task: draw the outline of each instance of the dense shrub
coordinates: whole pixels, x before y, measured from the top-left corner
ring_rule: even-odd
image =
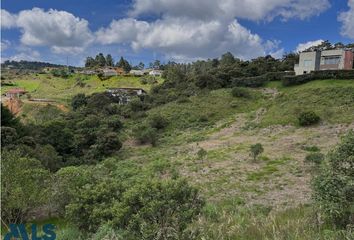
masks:
[[[354,195],[354,132],[350,131],[341,141],[341,143],[327,155],[328,160],[325,164],[319,175],[315,177],[313,182],[314,194],[314,198],[320,211],[323,215],[325,220],[334,224],[340,227],[344,227],[354,224],[354,208],[353,210]]]
[[[153,145],[153,146],[156,145],[157,141],[157,129],[155,128],[153,128],[144,124],[144,125],[139,126],[133,130],[133,133],[135,138],[140,144],[144,144],[149,143]]]
[[[324,155],[322,153],[316,152],[314,153],[310,153],[306,155],[305,160],[305,161],[316,164],[320,164],[324,159]]]
[[[265,76],[261,75],[263,76],[250,77],[246,77],[234,78],[231,80],[232,84],[232,86],[239,87],[250,87],[255,88],[263,86],[268,82],[268,80]]]
[[[298,119],[300,127],[301,126],[308,126],[313,125],[319,123],[320,119],[320,118],[315,112],[311,111],[306,111],[308,112],[303,112],[299,115]]]
[[[134,112],[143,111],[147,110],[149,108],[148,104],[147,104],[139,99],[140,98],[135,98],[137,99],[133,99],[129,104],[130,109]]]
[[[249,91],[247,89],[239,87],[234,87],[233,89],[232,87],[231,93],[233,97],[248,98],[251,96]]]
[[[161,115],[153,115],[149,117],[149,123],[152,128],[155,128],[161,130],[159,129],[164,129],[168,124],[168,122],[166,118]]]
[[[354,70],[323,70],[319,71],[315,71],[308,74],[293,76],[284,76],[282,80],[282,84],[285,86],[290,86],[302,84],[315,80],[336,79],[354,79]]]
[[[2,150],[1,163],[1,203],[2,207],[1,214],[2,223],[21,223],[25,222],[28,212],[36,207],[40,206],[43,204],[47,203],[48,198],[49,174],[41,165],[39,161],[35,159],[22,157],[19,151],[12,151]]]
[[[86,98],[85,94],[83,94],[81,93],[76,95],[72,98],[71,105],[74,111],[79,108],[83,106],[86,106],[87,102],[87,98]]]
[[[194,188],[189,186],[187,182],[182,180],[149,180],[131,185],[124,184],[124,181],[116,181],[112,179],[108,179],[88,184],[76,191],[73,201],[67,206],[67,215],[70,220],[82,229],[92,231],[96,231],[99,226],[109,223],[114,229],[121,230],[128,239],[180,239],[184,231],[191,222],[200,212],[204,202],[199,196],[198,191]]]

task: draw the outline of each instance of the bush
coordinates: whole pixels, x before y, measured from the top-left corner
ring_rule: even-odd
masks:
[[[149,106],[138,98],[134,99],[129,103],[130,110],[134,112],[143,111],[147,110],[149,107]]]
[[[258,143],[257,144],[251,145],[250,149],[251,153],[251,154],[253,157],[254,161],[256,161],[258,155],[260,155],[264,150],[262,144]]]
[[[339,145],[328,154],[327,159],[328,159],[320,173],[319,176],[315,177],[313,182],[314,198],[319,210],[323,215],[325,220],[336,225],[336,226],[345,228],[346,226],[354,224],[354,217],[353,219],[354,211],[353,205],[354,199],[354,147],[354,132],[350,131],[341,141]]]
[[[245,98],[249,98],[250,97],[250,93],[247,89],[239,87],[234,87],[233,89],[232,87],[231,93],[233,97]]]
[[[72,98],[71,105],[74,111],[79,108],[83,106],[86,106],[87,102],[87,98],[86,98],[85,94],[83,94],[81,93],[76,95]]]
[[[88,231],[95,232],[102,224],[107,226],[101,229],[95,234],[100,235],[113,234],[119,232],[123,232],[127,239],[180,239],[184,231],[187,227],[200,213],[204,203],[195,188],[189,186],[187,182],[183,180],[152,180],[136,183],[124,184],[124,181],[117,181],[113,179],[102,180],[88,184],[76,191],[73,200],[67,207],[67,217],[80,228]],[[110,230],[111,225],[115,231]]]
[[[302,112],[298,118],[299,124],[301,126],[310,126],[319,123],[320,119],[320,118],[316,113],[312,111],[307,111],[309,112]]]
[[[157,129],[145,125],[141,125],[133,130],[133,135],[134,133],[135,138],[140,144],[144,144],[149,143],[155,146],[157,141]]]
[[[354,70],[323,70],[319,71],[315,71],[308,74],[293,76],[285,76],[283,77],[282,82],[283,86],[290,86],[303,84],[314,80],[336,79],[340,80],[343,79],[354,79]]]
[[[49,172],[44,169],[38,160],[30,158],[22,157],[20,151],[12,151],[2,150],[1,163],[1,206],[2,204],[1,218],[3,223],[22,223],[26,221],[29,211],[34,209],[47,203],[49,194],[48,189],[50,182],[50,177]]]
[[[324,155],[322,153],[316,152],[318,153],[311,153],[306,155],[305,160],[305,161],[310,162],[316,164],[320,164],[324,159]]]
[[[168,122],[166,118],[161,115],[153,115],[149,117],[149,123],[152,128],[154,128],[159,129],[157,130],[164,129],[168,124]]]

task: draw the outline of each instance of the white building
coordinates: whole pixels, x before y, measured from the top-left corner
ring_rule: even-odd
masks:
[[[160,70],[153,70],[149,72],[149,75],[152,76],[162,76],[162,71]]]
[[[116,70],[114,69],[106,68],[102,70],[103,74],[105,77],[112,76],[116,76],[118,75]]]

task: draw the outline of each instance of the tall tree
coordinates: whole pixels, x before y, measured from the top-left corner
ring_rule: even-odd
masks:
[[[117,66],[123,68],[125,72],[128,72],[132,69],[128,61],[126,60],[125,60],[122,56],[117,64]]]
[[[91,57],[87,57],[85,63],[85,67],[89,68],[94,67],[95,67],[96,64],[95,59],[94,59]]]
[[[114,66],[114,61],[111,55],[109,54],[107,54],[105,61],[106,59],[106,65],[109,66]]]
[[[96,60],[96,64],[100,67],[102,67],[106,66],[106,60],[103,54],[102,53],[98,53],[100,54],[96,55],[95,62]]]

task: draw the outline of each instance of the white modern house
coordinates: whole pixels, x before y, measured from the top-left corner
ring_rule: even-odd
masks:
[[[149,73],[150,76],[162,76],[162,71],[160,70],[151,70]]]
[[[144,75],[144,71],[140,70],[132,70],[129,72],[131,75],[138,76],[143,76]]]
[[[299,53],[299,64],[295,64],[294,69],[296,75],[301,75],[309,73],[312,71],[329,70],[346,70],[353,69],[353,49],[335,49],[331,50],[318,51],[304,52]]]

